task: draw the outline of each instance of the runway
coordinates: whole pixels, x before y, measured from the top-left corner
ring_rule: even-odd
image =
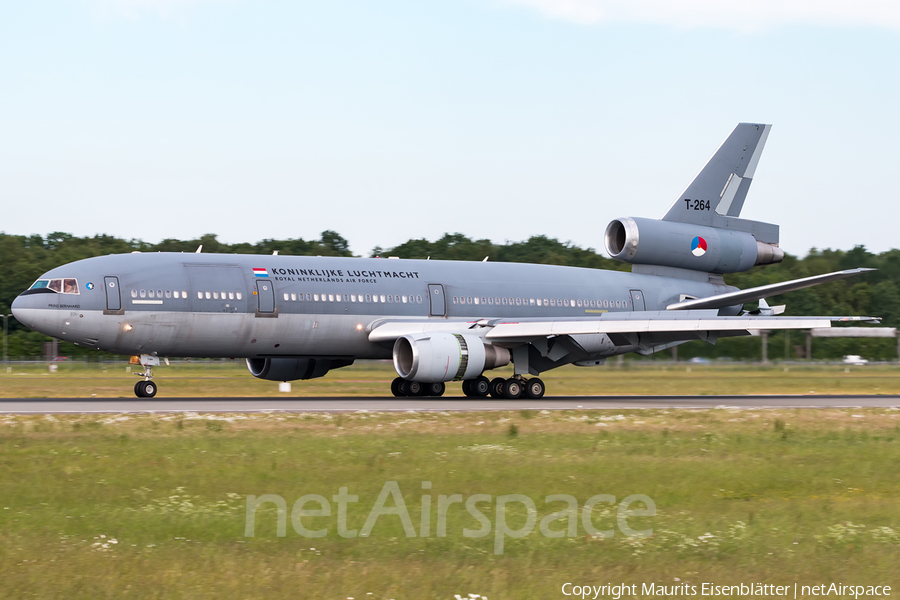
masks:
[[[433,398],[336,397],[280,398],[254,397],[234,398],[194,398],[148,399],[20,398],[0,399],[0,414],[124,413],[183,412],[211,413],[268,412],[274,411],[295,412],[351,412],[358,411],[381,412],[427,411],[540,410],[650,409],[775,408],[817,408],[900,407],[900,396],[834,396],[802,395],[744,396],[619,396],[547,397],[537,400],[522,399],[518,400],[470,399],[459,397]]]

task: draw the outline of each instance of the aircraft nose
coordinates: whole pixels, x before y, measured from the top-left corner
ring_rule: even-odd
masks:
[[[21,323],[26,324],[24,320],[28,301],[27,297],[24,297],[20,295],[13,300],[11,307],[11,312],[15,319]]]
[[[37,325],[40,303],[40,299],[45,299],[44,296],[31,295],[27,293],[22,293],[13,300],[11,307],[12,314],[17,321],[32,329]]]

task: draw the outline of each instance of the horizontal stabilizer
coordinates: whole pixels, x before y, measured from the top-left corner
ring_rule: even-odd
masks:
[[[828,282],[842,279],[863,273],[876,270],[869,268],[857,268],[783,282],[721,294],[714,296],[703,298],[687,300],[667,306],[667,310],[673,311],[680,310],[717,309],[741,304],[774,296],[779,294],[814,286]]]

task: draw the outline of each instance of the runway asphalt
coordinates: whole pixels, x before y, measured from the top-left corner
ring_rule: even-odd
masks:
[[[221,412],[335,412],[358,411],[382,412],[425,411],[626,409],[803,408],[900,407],[900,396],[865,396],[775,395],[769,396],[623,396],[547,397],[537,400],[522,399],[518,400],[470,399],[459,397],[432,398],[348,397],[270,398],[180,398],[150,399],[20,398],[0,399],[0,413],[13,414],[194,412],[202,413]]]

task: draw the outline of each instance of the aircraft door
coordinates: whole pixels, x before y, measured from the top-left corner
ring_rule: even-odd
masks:
[[[643,294],[640,290],[631,290],[630,293],[632,302],[632,306],[634,311],[642,311],[646,310],[645,305]]]
[[[108,311],[121,311],[121,298],[119,288],[118,278],[113,276],[106,276],[104,279],[104,287],[106,291],[106,302]]]
[[[258,297],[258,311],[262,314],[271,314],[275,312],[275,299],[273,285],[271,281],[256,281],[256,289]]]
[[[446,316],[446,305],[443,286],[440,284],[428,284],[428,288],[430,303],[430,316],[436,316],[441,317]]]

